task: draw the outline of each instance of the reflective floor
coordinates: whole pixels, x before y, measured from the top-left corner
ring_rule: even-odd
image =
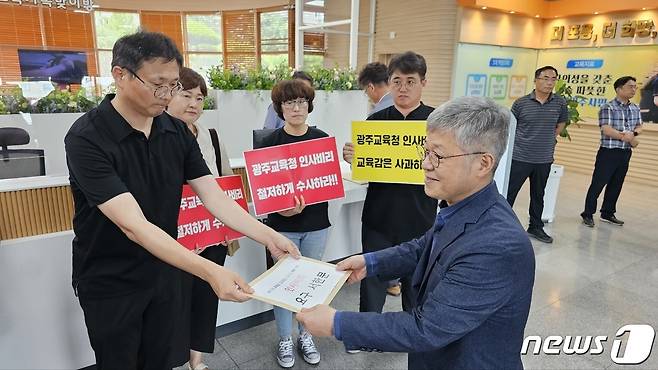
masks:
[[[658,369],[658,354],[655,350],[647,361],[639,365],[617,365],[611,360],[612,344],[618,329],[627,324],[648,324],[658,329],[658,188],[629,183],[625,184],[618,205],[617,217],[627,222],[623,227],[603,223],[595,216],[596,227],[591,229],[581,225],[579,217],[590,177],[566,172],[561,181],[555,221],[545,228],[556,240],[550,245],[534,241],[537,265],[533,301],[525,335],[537,335],[544,338],[550,335],[569,336],[607,336],[602,354],[566,355],[524,355],[523,360],[526,369],[602,369],[623,367],[627,369]],[[213,369],[276,369],[275,348],[277,340],[275,325],[271,322],[219,339],[214,354],[206,356],[205,362]],[[341,369],[406,369],[406,354],[374,353],[346,354],[341,343],[333,339],[317,339],[316,343],[321,352],[322,360],[318,366],[307,365],[298,355],[294,368]],[[333,306],[341,310],[358,310],[358,286],[350,286],[342,289],[335,299]],[[528,190],[526,185],[520,192],[515,209],[522,223],[527,223]],[[388,297],[385,311],[401,310],[400,297]]]

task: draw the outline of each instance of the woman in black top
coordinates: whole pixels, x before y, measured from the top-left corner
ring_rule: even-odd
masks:
[[[264,147],[287,144],[329,136],[325,132],[307,125],[306,121],[313,108],[314,90],[304,82],[299,80],[287,80],[278,83],[272,90],[272,98],[274,110],[285,122],[284,126],[276,130],[264,139]],[[283,234],[295,243],[303,256],[321,260],[324,253],[328,229],[330,225],[328,217],[328,203],[326,202],[306,206],[303,196],[295,196],[296,206],[288,210],[268,215],[268,225]],[[279,337],[277,359],[280,366],[287,368],[294,366],[295,357],[293,349],[294,345],[292,338],[292,312],[275,306],[274,311]],[[320,355],[313,341],[312,336],[299,324],[299,337],[297,341],[298,350],[308,364],[317,364],[320,360]]]

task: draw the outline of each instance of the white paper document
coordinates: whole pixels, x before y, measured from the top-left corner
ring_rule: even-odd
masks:
[[[336,265],[304,257],[297,259],[286,256],[280,260],[271,268],[250,283],[251,287],[254,289],[253,298],[287,309],[294,312],[299,312],[303,308],[309,308],[319,304],[329,304],[348,278],[349,272],[336,271]]]

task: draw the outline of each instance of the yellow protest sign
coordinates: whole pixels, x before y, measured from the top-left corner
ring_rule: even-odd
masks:
[[[417,146],[425,144],[426,136],[426,121],[352,121],[352,141],[355,151],[352,166],[352,179],[357,180],[375,182],[412,184],[424,184],[424,176],[422,168],[422,162],[418,154]]]

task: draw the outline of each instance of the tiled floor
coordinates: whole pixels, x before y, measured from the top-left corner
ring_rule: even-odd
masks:
[[[537,335],[543,338],[550,335],[571,336],[608,335],[601,355],[524,355],[523,360],[526,369],[602,369],[622,367],[613,363],[610,356],[614,335],[619,328],[627,324],[649,324],[658,329],[658,199],[658,188],[629,183],[625,184],[618,206],[617,216],[627,222],[622,228],[602,223],[595,217],[596,227],[592,230],[581,225],[579,216],[590,177],[566,172],[561,181],[555,221],[545,229],[556,239],[552,246],[533,241],[537,262],[536,279],[530,316],[526,328],[526,335]],[[277,369],[278,365],[274,356],[276,334],[275,323],[271,322],[219,339],[214,354],[206,357],[206,363],[213,369]],[[317,366],[307,365],[298,357],[294,368],[343,369],[407,369],[406,355],[393,353],[363,353],[351,355],[345,353],[342,344],[333,339],[317,339],[317,343],[322,355],[322,362]],[[358,286],[344,287],[335,299],[333,306],[341,310],[358,310]],[[527,222],[528,189],[526,185],[519,195],[515,210],[523,223]],[[658,369],[658,352],[638,367],[625,365],[626,369]],[[388,297],[385,311],[401,310],[400,298]]]

